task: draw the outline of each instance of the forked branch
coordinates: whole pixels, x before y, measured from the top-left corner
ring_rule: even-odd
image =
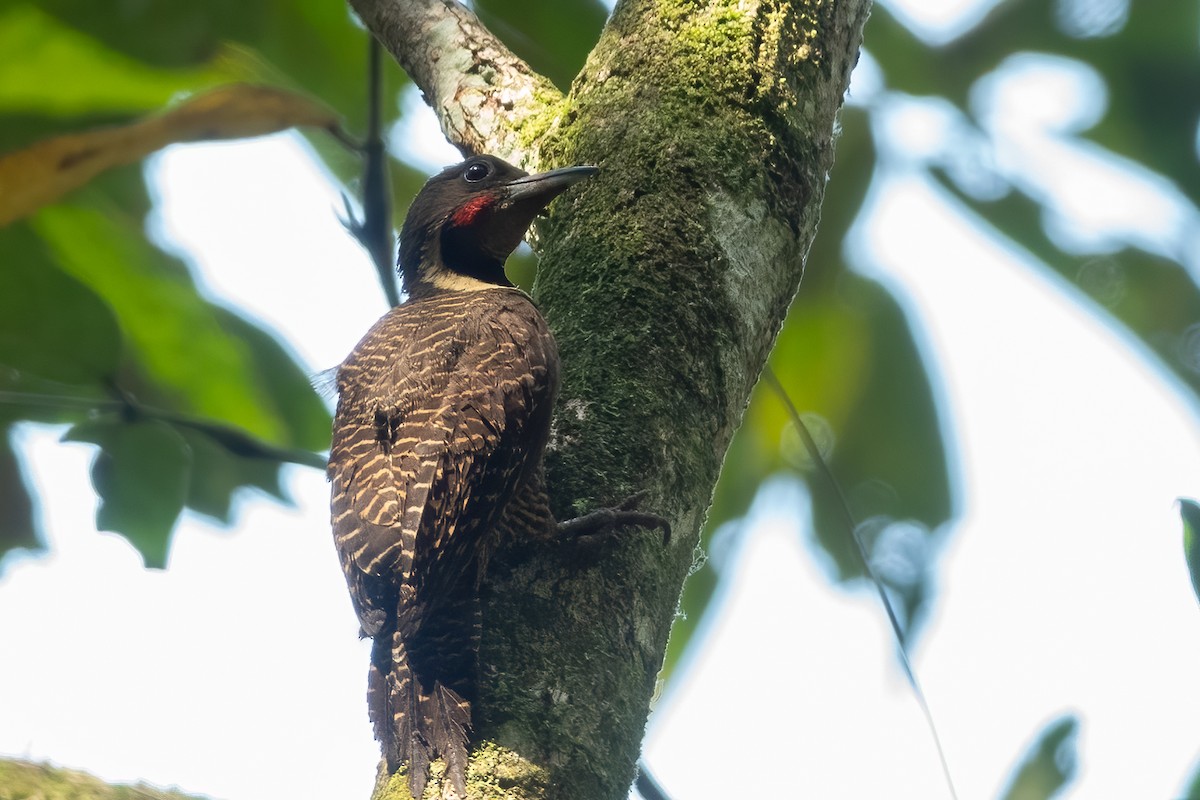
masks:
[[[537,147],[534,137],[522,134],[564,100],[562,95],[547,79],[537,74],[492,34],[469,9],[454,0],[350,0],[351,5],[371,32],[388,49],[424,95],[435,112],[447,139],[466,155],[486,151],[528,168],[537,168]]]

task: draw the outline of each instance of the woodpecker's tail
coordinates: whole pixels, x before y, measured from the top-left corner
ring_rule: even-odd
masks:
[[[424,619],[418,632],[405,636],[401,630],[375,638],[368,684],[368,699],[371,718],[390,774],[407,764],[410,790],[414,798],[420,798],[427,782],[430,762],[439,757],[447,761],[446,777],[461,798],[466,796],[465,779],[479,637],[479,600],[474,595],[441,604],[436,617]]]

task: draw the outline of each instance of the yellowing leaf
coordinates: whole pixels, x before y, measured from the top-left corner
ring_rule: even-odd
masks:
[[[25,149],[0,157],[0,227],[23,217],[83,185],[106,169],[135,162],[166,145],[179,142],[253,137],[297,126],[315,126],[337,131],[338,119],[329,109],[304,96],[281,89],[233,83],[199,95],[165,113],[122,126],[110,127],[43,140]]]

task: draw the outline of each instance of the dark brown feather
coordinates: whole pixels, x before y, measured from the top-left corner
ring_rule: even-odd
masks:
[[[529,298],[517,289],[496,287],[477,291],[446,291],[419,298],[393,309],[370,330],[338,372],[339,400],[329,464],[334,538],[364,635],[375,638],[369,682],[371,716],[391,772],[407,763],[414,796],[420,796],[431,759],[445,757],[450,778],[461,793],[479,636],[478,584],[489,555],[504,533],[553,525],[540,482],[540,464],[558,380],[558,356],[552,335]]]

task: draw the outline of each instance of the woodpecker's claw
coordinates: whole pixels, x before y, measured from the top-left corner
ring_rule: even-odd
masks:
[[[648,494],[648,490],[644,489],[635,492],[613,507],[614,510],[627,511],[632,511],[637,509],[641,502]]]
[[[577,538],[593,536],[610,532],[618,527],[639,527],[662,530],[664,546],[670,542],[671,532],[670,522],[665,518],[655,513],[638,511],[637,506],[647,493],[644,489],[629,496],[615,506],[596,510],[584,515],[558,524],[559,533],[565,536]]]

